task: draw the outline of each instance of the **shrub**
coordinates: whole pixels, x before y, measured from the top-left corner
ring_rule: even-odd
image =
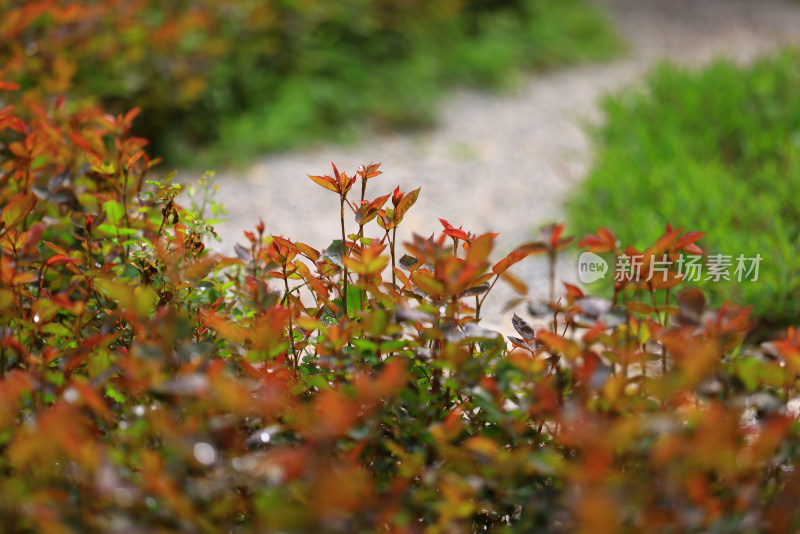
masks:
[[[667,64],[652,72],[642,89],[633,89],[605,101],[606,123],[595,132],[598,145],[595,165],[580,192],[570,201],[569,217],[579,231],[588,231],[601,225],[610,228],[624,241],[641,247],[657,236],[667,221],[680,225],[696,225],[707,230],[706,246],[710,254],[729,255],[735,265],[737,256],[762,257],[757,282],[708,282],[701,285],[717,303],[730,299],[752,305],[757,318],[768,326],[791,324],[799,314],[800,264],[795,253],[800,215],[795,201],[800,187],[797,125],[800,120],[800,101],[796,89],[800,76],[800,63],[795,51],[787,51],[742,70],[722,60],[697,73],[689,73]]]
[[[203,220],[204,197],[186,207],[178,206],[171,174],[154,178],[143,140],[129,135],[135,111],[112,118],[93,108],[72,114],[61,102],[46,107],[2,109],[0,121],[7,143],[0,152],[0,470],[0,520],[11,532],[337,532],[601,531],[667,529],[694,531],[790,531],[800,524],[796,511],[798,426],[785,402],[797,394],[800,336],[795,329],[761,351],[740,345],[748,326],[747,311],[728,306],[708,310],[697,291],[680,292],[670,305],[644,304],[678,291],[679,277],[617,284],[618,307],[565,284],[566,295],[551,303],[547,325],[536,327],[515,316],[516,336],[506,339],[478,323],[482,301],[501,277],[522,292],[525,286],[508,269],[530,254],[554,255],[573,242],[558,225],[547,229],[542,241],[524,244],[497,262],[490,261],[493,234],[474,235],[443,220],[443,233],[408,243],[402,256],[393,238],[420,191],[366,195],[380,172],[378,164],[365,165],[352,175],[337,170],[310,179],[331,191],[331,204],[341,212],[342,237],[323,250],[266,233],[263,222],[247,233],[235,259],[207,253],[203,244],[214,232]],[[699,234],[670,230],[643,254],[645,262],[695,249]],[[580,243],[597,254],[615,249],[616,238],[603,230]]]
[[[335,2],[266,2],[203,0],[191,2],[120,1],[62,4],[47,0],[24,2],[0,1],[3,16],[0,33],[0,77],[20,84],[25,91],[54,96],[68,91],[74,99],[95,99],[117,114],[136,105],[143,108],[136,132],[154,140],[156,151],[178,163],[199,166],[196,145],[215,144],[209,156],[218,161],[240,161],[262,151],[287,148],[323,138],[343,140],[356,137],[368,117],[380,125],[393,127],[431,124],[435,103],[444,87],[460,82],[491,86],[504,85],[517,67],[539,67],[566,62],[607,57],[619,47],[604,18],[584,1],[508,0],[499,3],[476,0],[405,1],[387,0],[351,0]]]

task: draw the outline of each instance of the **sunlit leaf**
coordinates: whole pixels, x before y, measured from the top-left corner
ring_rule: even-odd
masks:
[[[14,197],[6,204],[2,208],[2,212],[0,212],[0,219],[5,224],[5,228],[13,228],[29,215],[34,208],[37,202],[36,196],[32,193],[20,194]]]

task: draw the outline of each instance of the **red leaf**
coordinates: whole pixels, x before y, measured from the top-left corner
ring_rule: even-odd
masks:
[[[578,246],[582,248],[587,248],[592,252],[606,252],[614,250],[616,246],[616,239],[612,232],[605,228],[598,228],[596,235],[588,236],[581,240]]]
[[[365,179],[367,179],[382,174],[382,171],[377,170],[381,164],[379,163],[370,163],[367,167],[365,171]]]
[[[583,292],[579,287],[572,284],[566,282],[562,282],[564,286],[567,291],[567,296],[570,301],[581,298],[585,296]]]
[[[19,89],[19,85],[15,83],[4,81],[0,81],[0,90],[17,90]]]
[[[550,249],[554,249],[557,247],[561,233],[563,232],[564,227],[563,223],[559,225],[555,225],[552,229],[552,233],[550,237]]]
[[[47,261],[48,266],[68,264],[71,263],[80,263],[80,260],[66,256],[62,254],[57,254],[50,257]]]
[[[468,234],[460,229],[452,228],[448,228],[443,231],[443,233],[453,238],[463,240],[469,242],[470,239]]]
[[[680,237],[675,244],[675,248],[684,250],[693,254],[702,254],[702,250],[695,243],[706,234],[703,232],[689,232]]]

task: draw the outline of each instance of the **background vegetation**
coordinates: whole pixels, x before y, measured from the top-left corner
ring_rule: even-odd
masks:
[[[365,128],[394,128],[431,124],[443,89],[459,83],[495,88],[509,85],[520,68],[543,68],[562,63],[607,57],[619,49],[619,44],[601,13],[584,0],[434,0],[346,0],[334,2],[235,1],[205,0],[184,1],[116,0],[71,5],[48,1],[21,2],[4,0],[0,2],[0,75],[21,85],[23,90],[56,95],[68,90],[74,98],[97,101],[116,114],[137,105],[143,109],[135,131],[153,140],[153,153],[167,156],[171,163],[196,166],[244,161],[265,151],[293,147],[322,139],[351,140]],[[200,161],[197,146],[211,146]]]
[[[666,64],[656,69],[642,86],[604,100],[605,123],[594,132],[598,144],[595,167],[569,206],[570,219],[578,231],[588,231],[602,225],[611,229],[624,241],[640,247],[661,233],[667,221],[680,226],[697,226],[705,230],[707,254],[762,256],[758,282],[709,282],[702,285],[717,303],[728,300],[754,305],[754,314],[770,324],[786,324],[795,321],[800,311],[800,257],[796,254],[800,235],[800,111],[800,60],[796,51],[787,51],[742,69],[722,60],[694,74]]]

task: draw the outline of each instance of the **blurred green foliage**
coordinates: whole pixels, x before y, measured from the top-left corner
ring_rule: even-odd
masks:
[[[717,301],[730,300],[753,305],[755,314],[769,324],[790,322],[799,314],[800,259],[797,254],[800,225],[800,104],[800,64],[797,51],[785,51],[743,70],[722,60],[695,74],[664,64],[654,71],[643,86],[605,100],[606,123],[594,133],[598,144],[595,166],[584,186],[569,204],[569,216],[578,233],[602,226],[610,228],[624,242],[642,244],[661,234],[667,221],[676,226],[703,228],[707,233],[703,242],[707,254],[719,254],[749,257],[763,257],[756,282],[706,282],[704,287]]]
[[[322,139],[346,140],[356,138],[365,124],[379,129],[430,125],[433,121],[436,104],[446,86],[464,84],[496,88],[510,85],[520,67],[540,68],[568,62],[609,57],[620,45],[601,13],[583,0],[434,0],[347,0],[336,2],[272,0],[268,2],[206,0],[157,2],[150,0],[89,2],[76,9],[58,2],[25,2],[0,0],[0,11],[8,13],[0,28],[0,75],[27,88],[58,93],[69,87],[73,97],[98,98],[107,109],[119,112],[139,105],[144,111],[137,123],[137,132],[153,141],[155,151],[176,163],[196,166],[243,161],[263,151],[293,147]],[[198,161],[197,146],[211,146],[203,161]],[[35,25],[14,24],[25,17],[35,17]]]

